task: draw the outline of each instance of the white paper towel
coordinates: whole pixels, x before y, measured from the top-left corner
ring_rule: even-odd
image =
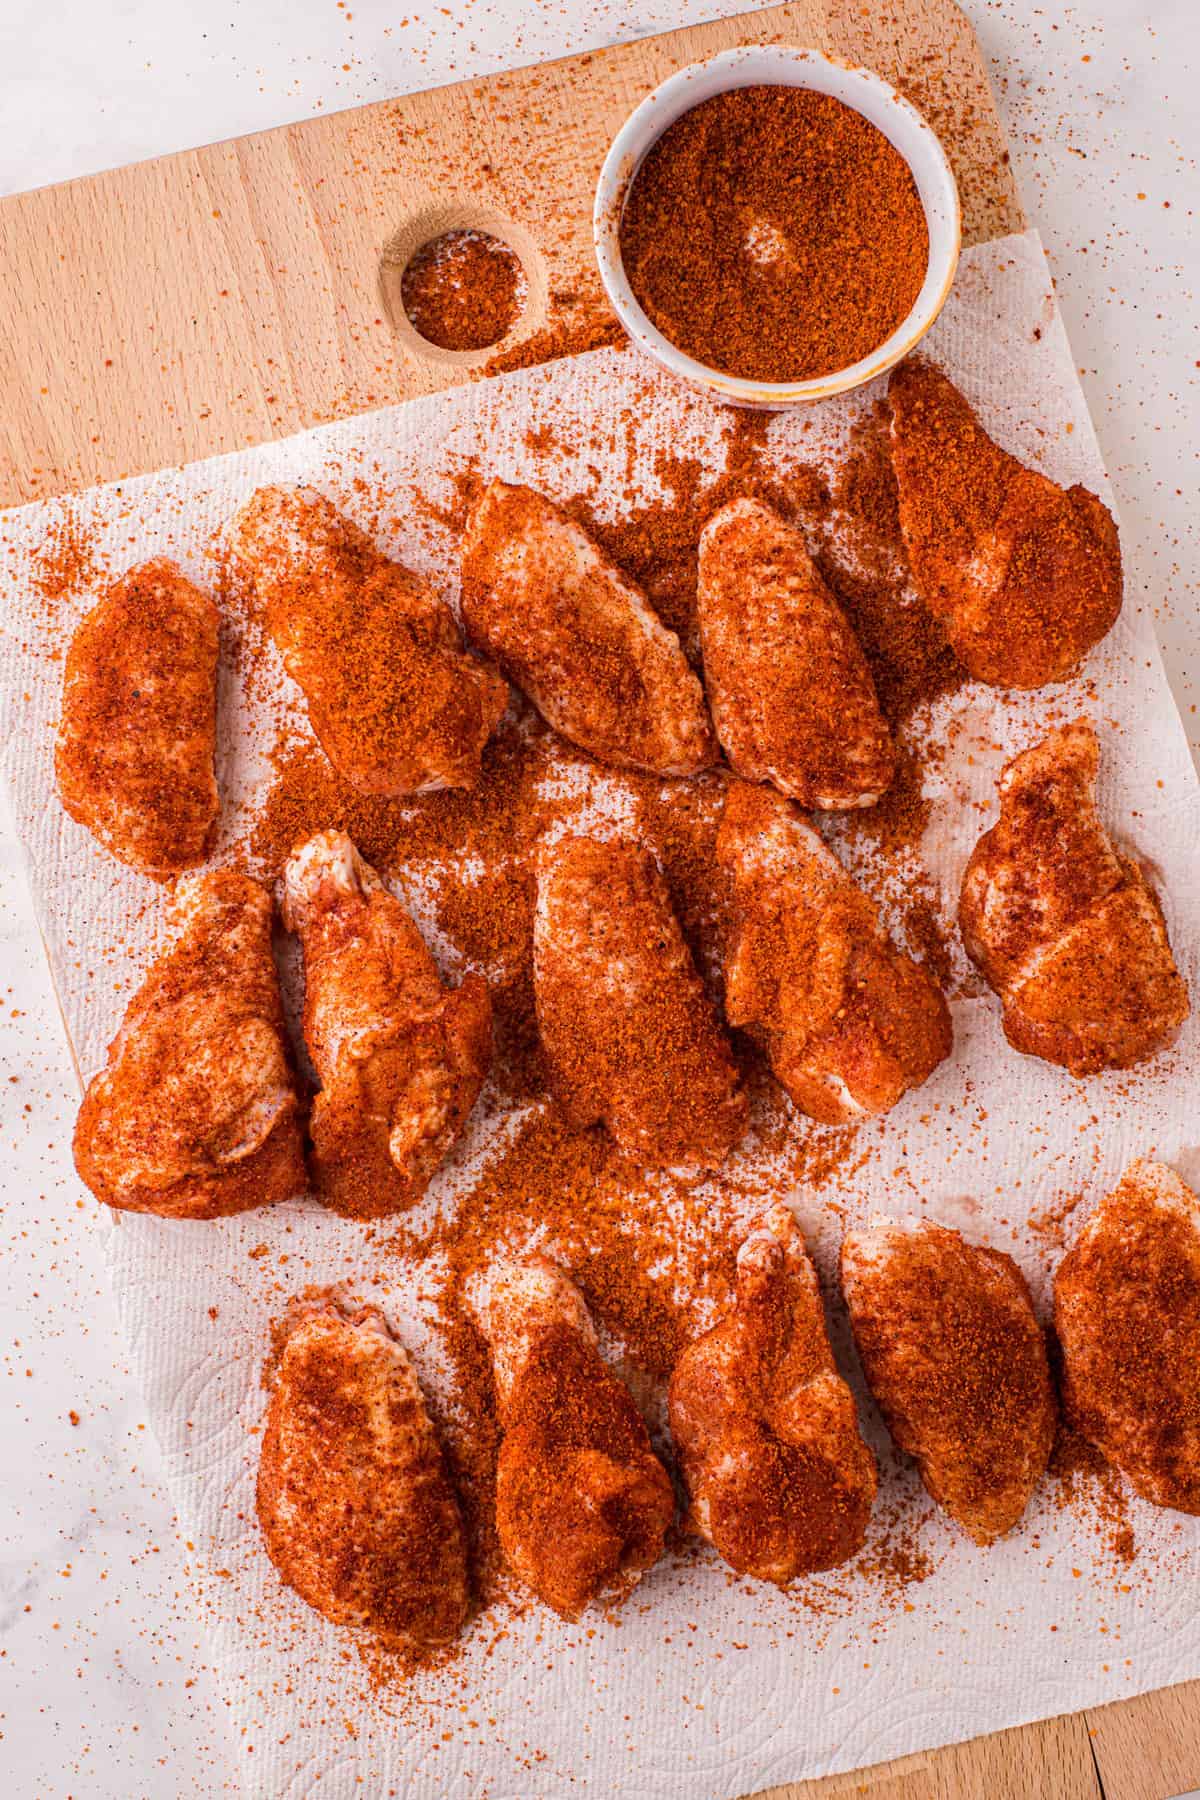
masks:
[[[1200,1675],[1200,1618],[1191,1598],[1200,1568],[1200,1523],[1128,1501],[1136,1560],[1115,1556],[1091,1509],[1046,1483],[1017,1534],[984,1552],[947,1526],[893,1453],[867,1400],[863,1420],[884,1467],[877,1521],[861,1568],[804,1583],[792,1596],[733,1580],[714,1558],[663,1560],[619,1616],[568,1627],[538,1608],[502,1624],[484,1616],[452,1668],[376,1689],[350,1641],[283,1591],[257,1539],[252,1495],[267,1327],[289,1291],[317,1281],[367,1282],[436,1385],[443,1355],[413,1274],[384,1271],[359,1227],[305,1203],[203,1226],[121,1216],[107,1230],[112,1279],[196,1568],[250,1794],[265,1796],[454,1795],[532,1800],[569,1793],[722,1800],[780,1782],[831,1773]],[[91,594],[48,600],[45,557],[65,533],[82,530],[101,570],[165,553],[210,586],[212,546],[240,503],[263,481],[313,483],[361,518],[363,480],[372,494],[370,524],[387,548],[454,591],[454,535],[426,504],[470,458],[490,473],[589,498],[603,517],[655,495],[654,451],[691,452],[719,468],[723,415],[626,352],[604,351],[368,415],[279,443],[0,517],[3,763],[64,1015],[85,1077],[93,1071],[164,925],[164,891],[113,862],[61,812],[51,762],[64,644]],[[1036,1221],[1068,1195],[1092,1202],[1135,1154],[1157,1153],[1192,1178],[1200,1173],[1200,1035],[1195,1024],[1143,1071],[1077,1082],[1006,1047],[993,997],[955,1001],[955,1052],[931,1082],[860,1135],[870,1157],[791,1197],[827,1278],[846,1216],[924,1208],[1017,1255],[1044,1305],[1050,1256]],[[1154,641],[1151,597],[1128,569],[1125,612],[1075,683],[1035,695],[999,696],[971,682],[934,705],[929,727],[949,748],[925,779],[932,810],[921,853],[949,919],[964,859],[988,820],[999,763],[1055,720],[1086,712],[1102,730],[1102,816],[1156,871],[1180,968],[1198,993],[1200,792]],[[1003,444],[1058,478],[1110,495],[1037,238],[1031,233],[970,251],[929,346]],[[264,711],[304,721],[282,672],[276,702],[248,708],[230,669],[221,688],[223,851],[245,828],[262,796]],[[781,462],[835,460],[849,427],[878,391],[770,421],[769,449]],[[430,1217],[505,1137],[505,1120],[483,1108],[462,1154],[424,1203]],[[903,1590],[870,1576],[871,1560],[900,1529],[930,1570]],[[620,787],[597,777],[597,817],[620,818]],[[845,1325],[834,1315],[834,1339],[845,1362]]]

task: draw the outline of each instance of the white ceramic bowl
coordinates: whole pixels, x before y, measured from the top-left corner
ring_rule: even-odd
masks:
[[[852,389],[885,372],[912,350],[937,317],[952,285],[961,243],[961,212],[955,179],[937,136],[911,104],[875,73],[839,62],[815,50],[773,46],[747,46],[724,52],[672,75],[638,106],[615,137],[601,170],[594,207],[594,241],[601,277],[612,306],[632,341],[670,373],[723,401],[757,408],[777,409],[818,400]],[[911,169],[926,216],[930,246],[926,278],[909,315],[877,350],[849,367],[806,381],[768,383],[742,378],[711,368],[686,355],[657,330],[637,302],[624,272],[619,241],[621,216],[632,179],[646,153],[669,126],[696,105],[719,93],[752,85],[780,85],[810,88],[837,98],[871,121],[889,140]]]

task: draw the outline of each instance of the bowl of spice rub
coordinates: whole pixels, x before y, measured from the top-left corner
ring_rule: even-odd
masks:
[[[600,174],[594,213],[595,249],[608,298],[633,342],[671,373],[726,402],[768,409],[803,404],[855,388],[886,371],[910,352],[938,316],[954,277],[961,241],[961,214],[954,176],[938,137],[912,106],[879,76],[808,49],[753,45],[726,52],[676,73],[642,102],[615,137]]]

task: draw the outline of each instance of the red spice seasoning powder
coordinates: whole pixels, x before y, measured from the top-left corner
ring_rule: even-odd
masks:
[[[716,95],[677,119],[650,150],[631,183],[620,228],[621,255],[634,294],[653,324],[677,347],[709,367],[767,383],[811,379],[851,365],[883,343],[910,312],[925,278],[929,249],[928,229],[916,185],[907,163],[874,125],[833,96],[793,87],[751,86]]]
[[[459,229],[444,234],[419,248],[406,267],[401,280],[401,299],[407,317],[420,336],[437,347],[457,351],[478,350],[497,343],[509,332],[522,311],[527,289],[525,274],[515,253],[500,240],[479,230]]]

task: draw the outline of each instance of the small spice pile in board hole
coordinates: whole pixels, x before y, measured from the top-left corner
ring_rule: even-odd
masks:
[[[507,335],[523,311],[527,290],[526,276],[517,255],[498,238],[476,229],[457,229],[438,236],[418,249],[405,267],[401,282],[401,300],[406,315],[417,334],[437,347],[455,351],[477,350],[496,344]]]
[[[914,179],[906,162],[879,129],[839,99],[797,87],[749,86],[713,96],[678,119],[651,148],[631,181],[620,226],[621,259],[634,294],[650,321],[674,345],[707,367],[764,383],[815,379],[850,366],[879,347],[905,319],[921,291],[929,256],[928,228]]]

